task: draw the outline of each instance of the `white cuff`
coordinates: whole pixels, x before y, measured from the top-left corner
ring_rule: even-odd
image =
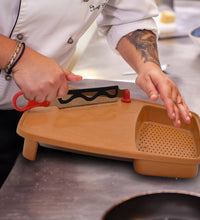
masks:
[[[107,34],[107,40],[111,48],[112,49],[116,51],[116,48],[119,41],[122,37],[134,31],[138,30],[142,30],[146,29],[147,30],[151,30],[157,37],[158,39],[158,33],[157,26],[154,20],[155,19],[146,19],[138,21],[132,23],[116,25],[113,25],[110,29]]]

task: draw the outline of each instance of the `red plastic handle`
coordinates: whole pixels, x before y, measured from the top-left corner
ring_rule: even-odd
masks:
[[[34,101],[28,101],[27,105],[23,107],[19,107],[17,104],[17,100],[19,96],[23,95],[23,93],[24,92],[20,91],[16,93],[13,97],[12,103],[16,110],[21,111],[25,111],[35,107],[42,106],[46,107],[50,105],[50,102],[45,100],[46,101],[44,101],[40,103],[38,103]]]

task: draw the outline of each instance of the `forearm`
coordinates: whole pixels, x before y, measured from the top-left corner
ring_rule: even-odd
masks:
[[[156,37],[155,34],[150,31],[146,30],[138,30],[136,31],[131,33],[125,36],[120,40],[118,44],[117,49],[121,55],[132,68],[139,74],[144,72],[151,68],[160,68],[160,64],[158,56],[157,43]]]
[[[0,52],[0,69],[4,69],[10,58],[12,54],[15,49],[16,45],[16,41],[4,36],[0,34],[0,49],[1,47]]]

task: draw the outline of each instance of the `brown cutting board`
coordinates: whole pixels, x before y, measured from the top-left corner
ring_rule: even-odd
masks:
[[[62,109],[55,107],[40,107],[32,109],[24,113],[18,125],[17,133],[25,138],[23,155],[28,159],[35,160],[37,151],[38,143],[39,142],[56,146],[60,149],[74,151],[119,159],[134,160],[134,166],[136,171],[142,174],[151,175],[177,177],[192,177],[196,175],[200,158],[199,145],[200,147],[199,120],[199,116],[193,112],[192,122],[188,125],[182,122],[181,128],[175,128],[168,116],[164,105],[135,99],[132,99],[131,103],[125,103],[120,100],[118,102],[92,105]]]

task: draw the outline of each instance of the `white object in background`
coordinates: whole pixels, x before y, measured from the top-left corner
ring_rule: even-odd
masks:
[[[189,36],[193,42],[193,43],[199,47],[200,45],[200,26],[197,27],[193,29],[189,32]]]
[[[176,17],[174,12],[168,10],[166,11],[161,11],[159,15],[155,18],[154,19],[157,24],[160,35],[165,34],[171,33],[175,32],[177,28],[176,21]]]

